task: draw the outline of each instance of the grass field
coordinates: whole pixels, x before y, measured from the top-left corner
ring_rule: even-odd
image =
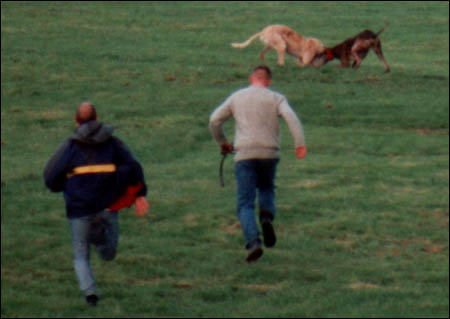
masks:
[[[49,2],[1,2],[1,317],[449,317],[449,2],[421,2]],[[299,69],[292,57],[287,57],[285,68],[277,67],[274,51],[265,56],[274,73],[273,88],[285,95],[304,123],[309,153],[303,161],[297,161],[286,125],[282,125],[282,154],[277,177],[278,243],[255,264],[245,265],[244,240],[235,214],[235,185],[231,158],[225,164],[226,188],[220,188],[218,174],[220,155],[207,127],[210,113],[232,92],[247,85],[248,72],[260,62],[258,57],[263,45],[257,41],[241,51],[230,48],[230,42],[242,42],[268,24],[283,23],[307,36],[317,37],[330,47],[367,28],[377,31],[387,22],[389,26],[381,36],[384,54],[393,71],[387,75],[381,62],[371,52],[358,71],[335,68],[335,61],[320,69]],[[42,169],[50,156],[75,127],[73,119],[76,106],[83,100],[94,101],[103,122],[119,126],[116,134],[127,143],[144,166],[152,209],[145,219],[137,219],[131,209],[121,211],[119,254],[114,262],[103,262],[93,253],[92,262],[101,298],[98,308],[88,308],[79,291],[72,263],[72,251],[62,195],[50,193],[43,184]],[[225,127],[229,135],[234,134],[231,122]]]

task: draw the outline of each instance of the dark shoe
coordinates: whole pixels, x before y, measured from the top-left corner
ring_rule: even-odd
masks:
[[[88,295],[86,298],[86,299],[88,306],[92,306],[92,307],[96,306],[99,299],[99,297],[97,295],[93,294],[92,295]]]
[[[274,231],[273,226],[271,221],[266,220],[262,222],[262,228],[264,240],[264,245],[269,248],[275,246],[276,242],[276,236]]]
[[[255,261],[259,259],[263,254],[263,249],[260,247],[258,247],[249,252],[249,253],[246,259],[246,262],[250,263]]]
[[[276,237],[272,223],[273,219],[273,214],[270,212],[261,209],[260,214],[260,221],[263,233],[264,241],[264,245],[269,248],[274,246],[276,242]]]
[[[248,245],[247,244],[248,255],[246,259],[247,262],[250,263],[255,261],[259,259],[263,254],[263,250],[261,247],[261,242],[258,238],[256,241]]]

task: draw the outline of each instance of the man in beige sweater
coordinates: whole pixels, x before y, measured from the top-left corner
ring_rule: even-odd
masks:
[[[213,136],[220,147],[223,155],[235,151],[235,173],[238,187],[237,198],[237,210],[246,242],[246,248],[248,252],[247,262],[256,261],[263,253],[254,211],[256,196],[258,190],[259,212],[259,218],[263,233],[265,247],[274,247],[276,238],[272,223],[276,213],[275,202],[274,183],[279,156],[280,143],[279,138],[279,119],[280,115],[285,120],[294,139],[297,159],[305,158],[307,150],[301,123],[284,96],[268,89],[271,83],[271,70],[263,65],[255,68],[249,78],[250,86],[234,93],[211,114],[209,126]],[[234,146],[230,144],[223,132],[222,126],[232,116],[236,127]]]

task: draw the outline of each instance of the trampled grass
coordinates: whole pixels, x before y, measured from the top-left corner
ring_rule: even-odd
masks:
[[[113,2],[1,2],[2,55],[1,60],[1,175],[2,317],[449,317],[449,282],[449,44],[448,2],[238,2],[230,4],[211,2]],[[220,156],[208,130],[208,116],[232,91],[247,85],[248,72],[259,63],[258,55],[263,46],[257,41],[243,51],[230,48],[230,42],[243,41],[269,23],[282,23],[331,46],[367,28],[377,31],[386,21],[390,25],[381,36],[384,54],[393,71],[386,75],[382,64],[371,52],[358,71],[338,69],[335,62],[320,69],[298,69],[293,58],[287,57],[285,68],[275,67],[276,57],[272,51],[266,61],[274,70],[273,88],[286,96],[304,123],[309,153],[302,162],[295,159],[287,127],[282,125],[282,157],[277,174],[277,245],[254,264],[245,264],[244,242],[235,212],[235,185],[231,158],[225,164],[225,189],[219,186],[218,172]],[[78,289],[72,263],[72,251],[62,195],[50,193],[43,185],[42,170],[49,157],[74,128],[73,117],[76,106],[83,100],[93,100],[103,122],[119,126],[116,134],[125,141],[144,165],[152,208],[146,219],[136,219],[131,209],[121,212],[119,253],[114,262],[102,262],[94,253],[91,259],[102,300],[96,309],[88,309]],[[233,124],[225,126],[232,137]]]

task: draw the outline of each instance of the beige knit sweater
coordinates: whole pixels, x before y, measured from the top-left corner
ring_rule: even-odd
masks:
[[[278,119],[280,116],[284,118],[295,141],[295,148],[305,145],[305,141],[303,129],[300,121],[288,103],[284,96],[267,88],[256,86],[250,86],[234,93],[211,114],[209,126],[212,134],[219,146],[228,142],[222,127],[223,123],[231,117],[235,119],[235,133],[234,148],[236,152],[235,161],[239,161],[251,159],[271,159],[279,157],[280,142],[279,139],[279,123]]]

